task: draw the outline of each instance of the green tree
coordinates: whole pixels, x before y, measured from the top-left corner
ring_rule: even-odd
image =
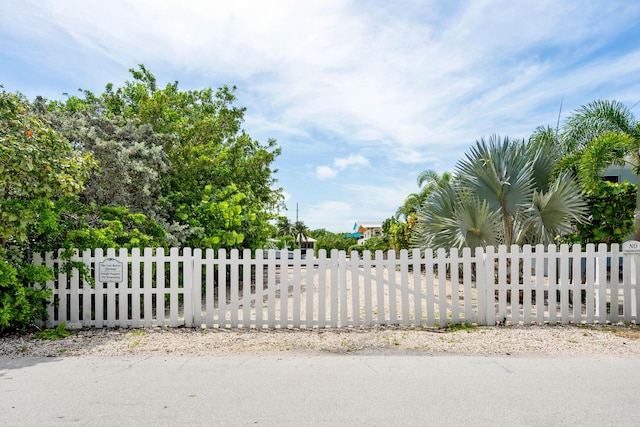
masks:
[[[563,139],[563,147],[569,159],[568,165],[577,165],[581,177],[587,188],[597,188],[601,170],[614,163],[622,164],[629,163],[633,166],[636,174],[640,174],[640,123],[626,106],[616,101],[597,100],[581,107],[570,116],[564,126]],[[636,240],[640,240],[640,186],[636,195],[635,217],[634,224]]]
[[[397,250],[410,248],[411,240],[416,221],[415,218],[415,212],[406,219],[406,222],[399,221],[394,217],[389,218],[383,222],[382,227],[383,235],[388,242],[390,248]]]
[[[27,326],[44,313],[44,302],[49,295],[43,283],[53,278],[52,273],[47,267],[32,267],[29,257],[31,247],[30,236],[34,233],[41,234],[55,231],[58,223],[58,213],[55,208],[55,202],[61,198],[71,196],[80,192],[93,164],[91,157],[79,155],[70,143],[47,123],[39,119],[31,113],[29,103],[20,96],[7,93],[0,88],[0,291],[0,331]],[[30,285],[39,283],[40,287]]]
[[[141,165],[152,166],[151,173],[163,170],[158,181],[162,196],[150,212],[157,212],[164,217],[167,231],[178,240],[178,244],[204,246],[217,244],[224,241],[251,248],[263,247],[271,232],[270,220],[274,219],[283,199],[281,189],[277,188],[272,164],[281,151],[273,139],[262,145],[242,130],[245,109],[234,106],[235,99],[234,88],[223,87],[216,91],[211,89],[180,91],[177,82],[159,88],[154,75],[143,66],[131,70],[133,79],[117,89],[110,83],[99,97],[85,90],[83,98],[70,97],[62,108],[72,112],[95,111],[105,116],[107,120],[116,123],[131,124],[149,137],[144,141],[152,141],[147,150],[161,145],[164,165],[159,165],[157,155],[145,156]],[[221,230],[210,228],[211,224],[228,227]],[[152,194],[156,188],[148,187]],[[139,147],[132,145],[132,151]],[[120,161],[128,160],[123,156]]]
[[[26,242],[30,228],[45,230],[55,224],[55,212],[53,212],[53,201],[57,198],[79,193],[83,188],[84,181],[88,178],[89,170],[94,164],[90,156],[80,156],[73,148],[70,143],[49,125],[30,114],[27,101],[17,96],[1,91],[0,97],[0,250],[5,248],[10,239],[19,242]]]
[[[352,246],[357,244],[357,238],[348,236],[347,233],[335,233],[322,229],[318,229],[310,231],[310,236],[316,240],[315,246],[316,250],[325,249],[328,253],[333,249],[347,251]]]
[[[287,217],[283,216],[279,216],[277,219],[276,228],[278,237],[279,236],[288,236],[293,234],[293,225],[289,219]]]
[[[563,173],[554,178],[553,171],[558,159],[558,153],[542,141],[524,142],[493,136],[487,141],[482,139],[458,162],[453,183],[438,188],[432,193],[424,207],[419,213],[413,244],[419,247],[472,247],[503,244],[548,243],[554,242],[559,236],[572,232],[574,223],[583,220],[587,211],[579,183],[569,173]]]

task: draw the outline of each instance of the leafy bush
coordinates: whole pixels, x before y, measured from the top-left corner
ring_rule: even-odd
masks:
[[[634,214],[636,199],[636,185],[625,182],[620,184],[607,182],[603,182],[591,191],[587,198],[589,213],[588,221],[577,225],[577,232],[567,237],[570,242],[586,244],[591,243],[597,244],[602,243],[622,243],[634,230]]]
[[[18,270],[4,259],[0,257],[0,333],[15,329],[24,329],[33,324],[36,319],[46,319],[46,304],[51,295],[51,291],[45,287],[25,286],[30,283],[44,283],[48,280],[53,280],[53,274],[48,268],[29,265],[24,266]]]

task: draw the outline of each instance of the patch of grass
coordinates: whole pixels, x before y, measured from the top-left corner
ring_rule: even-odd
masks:
[[[24,353],[28,350],[28,346],[26,345],[21,345],[23,346],[16,347],[15,351],[18,353]]]
[[[640,340],[640,325],[629,323],[625,323],[625,326],[608,325],[580,325],[579,327],[587,330],[607,332],[611,333],[619,337],[627,339]]]
[[[615,335],[623,338],[636,340],[640,339],[640,330],[636,325],[634,328],[616,329],[614,328],[611,332]]]
[[[133,336],[146,336],[147,334],[147,332],[145,331],[141,331],[135,330],[131,332],[132,337]]]
[[[136,346],[147,344],[138,340],[137,340],[135,341],[130,344],[129,343],[129,347],[138,347]]]

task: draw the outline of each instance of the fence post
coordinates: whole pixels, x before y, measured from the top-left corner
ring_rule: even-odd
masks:
[[[624,319],[626,323],[634,320],[638,323],[639,316],[638,309],[639,294],[640,276],[640,241],[631,240],[623,243],[622,247],[623,251],[623,265],[624,291],[623,295],[624,301],[623,305]],[[635,293],[634,298],[632,298],[632,288]],[[612,277],[613,275],[613,265],[612,267]],[[632,284],[632,277],[633,279],[633,287]],[[634,275],[631,274],[633,271]]]

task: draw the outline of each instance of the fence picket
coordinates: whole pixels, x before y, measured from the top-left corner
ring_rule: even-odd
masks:
[[[339,297],[339,326],[348,326],[349,322],[348,317],[348,304],[347,297],[348,299],[347,276],[347,268],[346,253],[341,251],[338,257],[338,267],[339,275],[338,279]],[[353,251],[351,255],[353,258]]]
[[[434,266],[433,249],[425,249],[425,280],[426,302],[426,306],[425,310],[427,318],[427,325],[435,325],[435,289]]]
[[[596,255],[594,252],[594,245],[589,243],[586,247],[585,259],[586,257],[585,266],[585,317],[586,323],[590,324],[594,322],[595,318],[595,288],[594,284],[595,280],[595,261]]]
[[[324,249],[319,250],[317,264],[318,262],[318,327],[322,329],[326,327],[327,321],[327,314],[326,310],[327,306],[327,291],[326,274],[328,266],[327,265],[326,250]]]
[[[288,251],[284,248],[281,252],[281,258],[277,263],[280,275],[279,287],[280,291],[280,328],[284,329],[288,327],[289,319],[288,303],[289,301],[288,294],[289,290],[288,267]]]
[[[356,327],[360,326],[360,298],[359,294],[360,286],[359,263],[360,263],[359,254],[354,251],[351,255],[350,261],[348,265],[351,272],[351,299],[352,325]]]
[[[72,327],[76,328],[80,326],[80,321],[79,317],[80,311],[80,273],[77,269],[73,269],[69,281],[69,303],[68,324]],[[71,261],[76,262],[81,261],[76,250],[76,253],[72,256]]]
[[[623,277],[628,278],[622,283],[623,291],[623,319],[633,318],[632,307],[633,298],[632,297],[632,288],[636,287],[636,265],[632,259],[636,256],[628,257],[623,255],[623,261],[624,267]]]
[[[472,275],[472,266],[475,261],[471,255],[471,249],[467,247],[468,248],[463,248],[462,256],[463,270],[462,268],[463,276],[462,280],[463,284],[463,320],[469,322],[478,322],[477,316],[474,315],[472,299],[473,278]]]
[[[256,329],[261,329],[264,327],[265,287],[264,281],[265,275],[265,270],[264,259],[265,253],[261,248],[255,251],[255,290],[254,295],[255,317],[255,325]]]
[[[292,264],[293,273],[291,285],[292,285],[292,305],[293,313],[292,320],[294,328],[300,328],[301,322],[301,284],[300,251],[294,251],[293,255]]]
[[[183,305],[182,322],[185,327],[192,327],[194,324],[194,316],[193,311],[195,310],[192,298],[193,290],[194,286],[193,281],[194,273],[193,269],[195,260],[191,248],[184,248],[182,256],[182,284],[181,293],[183,300]]]
[[[251,316],[251,307],[254,296],[252,290],[251,269],[252,271],[252,257],[250,249],[244,249],[242,259],[242,270],[243,274],[242,283],[242,305],[243,309],[242,324],[242,328],[250,328],[252,323]],[[255,306],[257,310],[257,300]]]
[[[305,295],[306,299],[305,318],[305,327],[308,329],[312,329],[314,322],[314,309],[317,292],[315,291],[314,278],[316,272],[314,267],[315,263],[314,255],[312,251],[307,251],[304,262],[305,267]]]
[[[531,291],[532,285],[532,250],[531,245],[524,245],[522,252],[522,266],[523,272],[522,295],[523,325],[529,325],[532,321],[532,295]]]
[[[417,327],[421,326],[423,322],[422,309],[423,296],[421,274],[421,255],[419,249],[413,249],[411,259],[412,257],[413,283],[414,305],[414,325]],[[367,273],[367,269],[365,266],[365,274]]]
[[[388,300],[389,312],[389,320],[390,324],[394,325],[398,325],[397,306],[396,275],[396,252],[393,250],[389,250],[387,254],[388,257],[386,265],[387,269],[387,274],[388,292],[389,296]]]
[[[498,277],[497,284],[495,278],[491,282],[493,286],[497,288],[498,307],[497,318],[498,322],[504,323],[507,317],[507,290],[510,285],[507,280],[507,247],[501,244],[498,248],[498,255],[497,259],[498,265]],[[495,291],[494,293],[494,299],[495,297]]]
[[[371,259],[371,253],[368,249],[363,252],[362,266],[363,264],[363,274],[364,308],[364,322],[367,326],[373,324],[373,316],[372,293],[372,279],[371,270],[372,266]]]
[[[509,281],[511,314],[510,318],[513,325],[518,325],[520,321],[520,292],[522,288],[520,282],[520,262],[521,258],[520,253],[520,249],[518,245],[512,245],[507,252],[507,257],[510,261],[509,268]]]
[[[583,288],[582,283],[582,273],[583,257],[584,255],[579,244],[574,244],[572,247],[572,253],[571,257],[573,266],[571,284],[571,297],[569,302],[572,307],[570,320],[576,324],[581,324],[583,319],[582,308],[582,292]]]
[[[123,262],[123,281],[118,283],[114,283],[113,286],[117,301],[117,313],[113,320],[117,326],[126,327],[128,323],[128,310],[130,306],[128,298],[129,296],[129,291],[128,256],[128,252],[126,248],[121,248],[118,253],[118,260]]]
[[[202,304],[202,281],[203,273],[202,269],[203,265],[202,253],[202,249],[198,248],[193,250],[193,261],[191,269],[191,288],[191,308],[192,318],[191,322],[193,326],[201,327],[203,323],[202,313],[203,315]],[[188,290],[184,291],[188,293]]]
[[[384,284],[384,259],[383,252],[378,249],[375,253],[375,257],[374,261],[376,274],[375,280],[376,284],[376,298],[377,320],[378,323],[381,324],[385,322],[386,316]]]
[[[275,328],[276,322],[275,308],[276,304],[276,286],[277,288],[276,277],[275,252],[273,249],[268,251],[267,266],[267,305],[268,327],[271,329]]]
[[[408,252],[405,248],[400,251],[399,265],[400,271],[400,285],[399,289],[401,297],[401,323],[406,326],[411,324],[409,306],[409,296],[410,292],[409,288],[408,269],[409,265]]]
[[[619,261],[620,263],[619,245],[615,244],[611,244],[611,258],[609,267],[610,289],[610,321],[616,324],[619,320]]]
[[[229,310],[230,318],[230,325],[233,329],[238,327],[238,311],[239,289],[239,250],[234,248],[230,252],[230,259],[229,263],[230,267],[229,298],[230,298],[229,303],[225,304]]]

